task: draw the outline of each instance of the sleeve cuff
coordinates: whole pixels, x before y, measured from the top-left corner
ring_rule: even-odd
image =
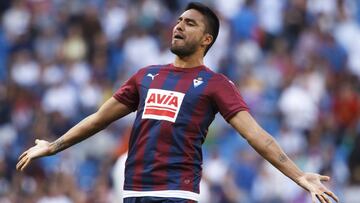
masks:
[[[234,117],[238,112],[245,111],[249,112],[249,108],[245,107],[239,107],[234,110],[230,112],[225,115],[223,115],[224,119],[229,123],[229,121],[230,121],[232,117]]]
[[[131,102],[122,97],[115,94],[114,93],[113,98],[114,98],[119,102],[125,105],[131,109],[131,111],[136,111],[137,109]]]

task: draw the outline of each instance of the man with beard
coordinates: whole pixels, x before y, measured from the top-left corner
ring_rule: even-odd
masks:
[[[141,69],[120,87],[113,96],[101,106],[99,110],[82,121],[54,142],[50,143],[44,140],[36,140],[36,145],[23,153],[20,157],[16,169],[23,170],[34,159],[55,154],[93,135],[106,127],[114,121],[123,117],[133,111],[137,111],[136,117],[129,142],[128,157],[126,161],[124,191],[124,203],[178,202],[176,203],[197,202],[199,198],[199,183],[201,178],[202,164],[202,152],[201,147],[205,139],[209,126],[218,112],[240,133],[257,152],[287,176],[310,193],[314,202],[318,199],[322,203],[330,202],[328,195],[337,201],[337,197],[320,182],[328,181],[330,177],[309,173],[304,173],[292,162],[270,135],[261,128],[248,112],[248,108],[235,85],[224,76],[213,72],[203,64],[203,58],[216,39],[219,28],[219,21],[216,15],[205,5],[198,3],[190,3],[178,19],[173,31],[171,51],[177,56],[172,64],[162,65],[154,65]]]

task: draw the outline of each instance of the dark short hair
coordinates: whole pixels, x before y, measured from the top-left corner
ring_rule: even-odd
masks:
[[[213,36],[213,40],[208,46],[205,50],[204,55],[205,55],[215,42],[219,32],[219,27],[220,25],[219,20],[216,14],[208,7],[201,3],[197,2],[191,2],[186,6],[185,11],[192,9],[194,9],[201,13],[205,18],[206,22],[205,23],[206,25],[205,32]]]

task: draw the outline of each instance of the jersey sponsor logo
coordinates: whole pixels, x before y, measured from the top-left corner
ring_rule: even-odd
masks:
[[[201,77],[197,77],[199,78],[193,80],[193,84],[195,88],[204,83],[203,82],[203,81]]]
[[[154,78],[158,75],[160,74],[154,74],[154,75],[150,73],[149,73],[145,76],[151,77],[152,80],[154,80]]]
[[[149,89],[146,97],[144,110],[142,115],[142,119],[146,119],[167,120],[165,121],[175,122],[185,94],[180,92],[166,90],[158,89]]]

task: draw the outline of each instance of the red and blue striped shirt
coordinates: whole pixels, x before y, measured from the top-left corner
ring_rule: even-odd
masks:
[[[128,157],[126,162],[125,175],[124,194],[128,196],[155,196],[174,197],[198,200],[199,186],[202,168],[202,151],[201,147],[206,137],[207,131],[217,112],[221,113],[225,120],[231,119],[237,112],[247,110],[248,108],[234,84],[222,74],[215,73],[205,66],[200,66],[192,68],[179,68],[169,64],[151,66],[141,69],[120,87],[113,96],[117,100],[137,112],[129,143]]]

